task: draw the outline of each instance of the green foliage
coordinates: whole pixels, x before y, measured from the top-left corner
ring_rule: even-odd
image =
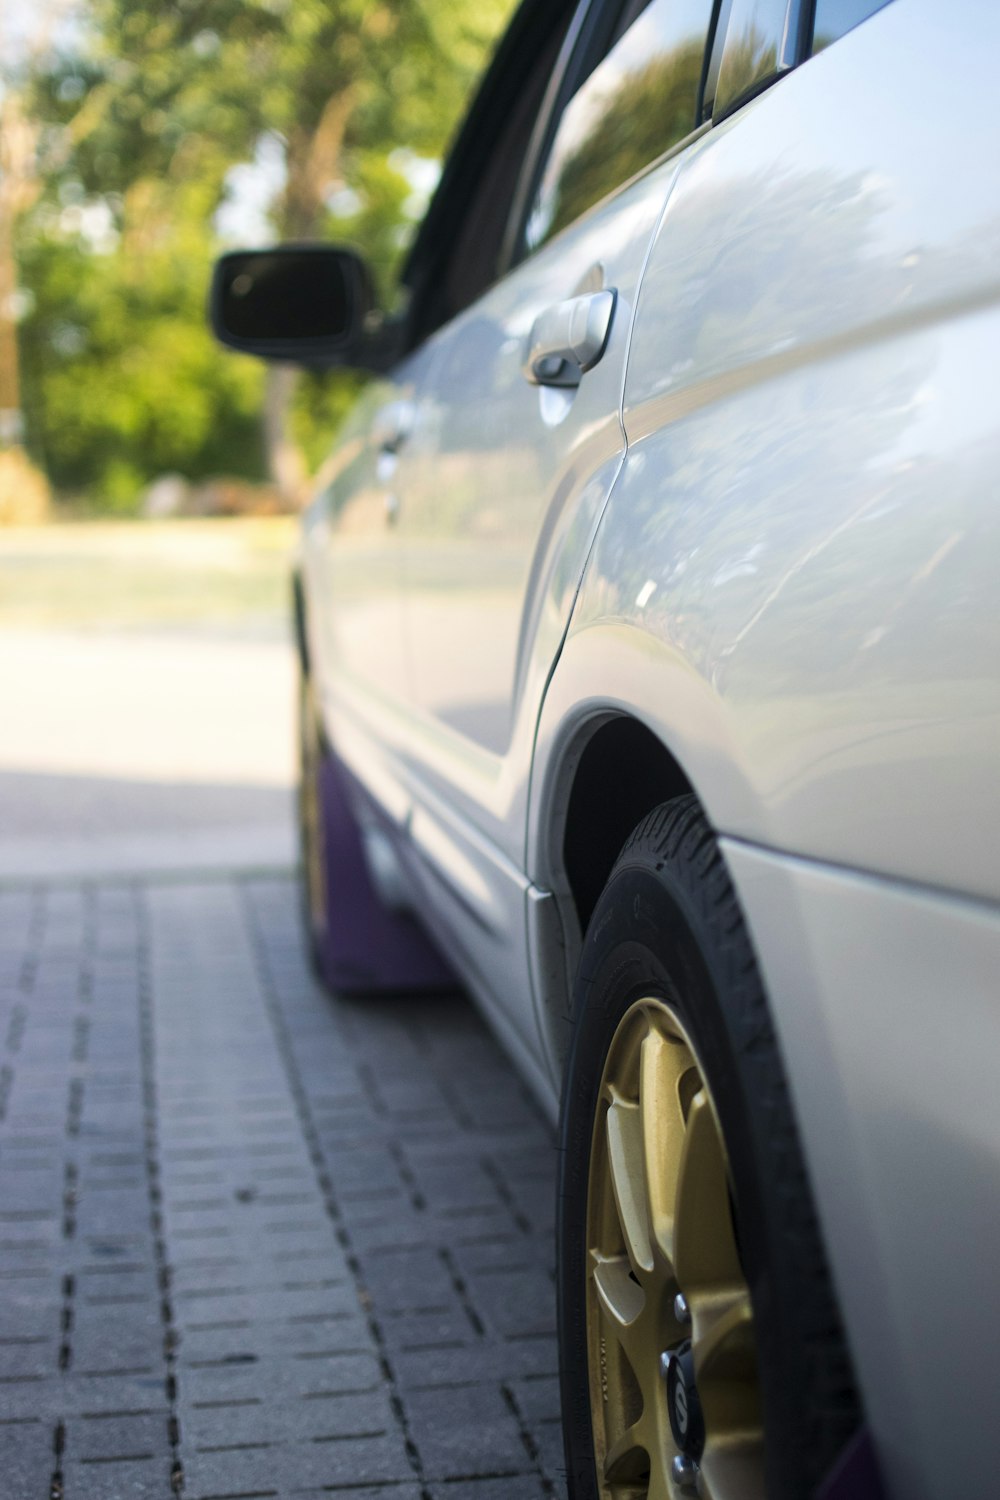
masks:
[[[148,247],[97,252],[80,234],[67,235],[57,215],[36,215],[22,248],[22,271],[35,305],[22,324],[22,365],[30,448],[47,469],[51,481],[65,493],[86,495],[92,503],[119,512],[132,508],[143,485],[165,470],[179,470],[192,478],[222,471],[258,478],[263,470],[258,418],[264,372],[251,361],[227,359],[215,345],[204,321],[205,291],[214,246],[198,214],[185,214],[183,202],[164,233]]]
[[[327,213],[324,218],[324,237],[354,245],[360,249],[374,272],[376,285],[383,306],[390,304],[402,255],[408,243],[413,222],[407,206],[414,193],[410,183],[388,155],[376,152],[357,151],[346,155],[346,166],[352,193],[356,195],[357,206],[349,212]]]
[[[345,371],[338,371],[327,375],[303,374],[297,383],[290,414],[289,431],[304,456],[310,472],[315,472],[330,452],[333,437],[347,416],[365,380],[365,376]]]
[[[17,228],[20,281],[31,297],[20,327],[23,398],[30,449],[59,490],[112,510],[129,510],[145,483],[168,469],[196,479],[220,472],[262,478],[267,463],[258,422],[265,386],[262,366],[217,349],[205,325],[205,297],[212,262],[221,247],[214,216],[230,194],[231,169],[254,161],[263,138],[277,144],[284,171],[269,211],[272,238],[346,239],[370,258],[383,298],[388,301],[415,203],[406,160],[440,157],[490,42],[512,7],[507,0],[82,0],[81,25],[24,85],[40,130],[38,156],[41,192]],[[288,429],[313,466],[322,460],[358,386],[355,377],[303,378],[292,404]]]

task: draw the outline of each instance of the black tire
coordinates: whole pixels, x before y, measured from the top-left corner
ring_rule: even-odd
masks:
[[[808,1500],[861,1421],[855,1384],[803,1162],[779,1052],[749,937],[716,840],[693,796],[662,804],[635,829],[620,855],[588,925],[573,1001],[574,1035],[563,1089],[558,1239],[559,1337],[565,1445],[570,1500],[598,1500],[587,1362],[586,1309],[586,1214],[592,1132],[605,1058],[621,1018],[637,999],[649,995],[666,1001],[685,1024],[713,1098],[729,1160],[731,1200],[742,1267],[752,1300],[764,1434],[766,1490],[770,1500]]]
[[[317,978],[323,979],[323,947],[326,936],[326,916],[327,894],[325,886],[326,852],[324,847],[320,797],[320,780],[325,751],[319,726],[309,677],[300,659],[297,697],[298,725],[299,777],[297,791],[297,817],[300,858],[300,902],[308,956]]]

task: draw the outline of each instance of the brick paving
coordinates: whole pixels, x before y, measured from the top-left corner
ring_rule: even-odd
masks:
[[[232,875],[224,879],[112,880],[0,890],[0,1496],[4,1500],[239,1499],[336,1494],[347,1500],[527,1500],[562,1495],[552,1277],[554,1146],[551,1132],[473,1009],[461,998],[365,1003],[334,1002],[317,988],[304,961],[293,880]]]

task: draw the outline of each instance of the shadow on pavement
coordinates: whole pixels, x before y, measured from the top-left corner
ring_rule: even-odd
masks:
[[[287,786],[161,781],[3,770],[0,774],[0,880],[9,881],[210,870],[288,869],[297,862],[293,790]]]

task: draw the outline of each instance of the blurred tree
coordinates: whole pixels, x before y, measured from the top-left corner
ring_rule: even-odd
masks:
[[[259,479],[262,469],[260,426],[261,370],[249,361],[227,360],[216,347],[205,323],[204,270],[214,248],[205,215],[212,205],[204,191],[191,184],[177,194],[177,208],[167,234],[139,250],[122,246],[90,204],[71,204],[36,222],[36,233],[23,247],[24,273],[35,303],[22,322],[27,418],[53,484],[65,493],[86,489],[102,509],[130,511],[142,486],[159,473],[178,470],[192,479],[222,472]]]
[[[28,432],[60,486],[103,491],[123,505],[145,480],[166,467],[196,476],[220,467],[245,473],[260,462],[260,446],[247,433],[262,388],[260,367],[214,350],[203,325],[205,287],[218,239],[217,212],[232,208],[234,167],[263,181],[262,146],[271,161],[269,223],[274,238],[350,238],[361,244],[387,290],[417,201],[414,164],[439,156],[485,53],[511,7],[509,0],[90,0],[30,81],[41,171],[37,201],[20,223],[18,252],[34,301],[22,324]],[[296,397],[291,371],[267,372],[265,430],[270,468],[289,499],[301,499],[306,458],[318,458],[357,383],[350,375],[306,380]]]
[[[0,99],[0,448],[19,444],[23,433],[18,346],[16,328],[20,299],[14,246],[16,224],[33,203],[37,193],[35,166],[35,130],[24,114],[21,97],[15,89],[7,88]]]

